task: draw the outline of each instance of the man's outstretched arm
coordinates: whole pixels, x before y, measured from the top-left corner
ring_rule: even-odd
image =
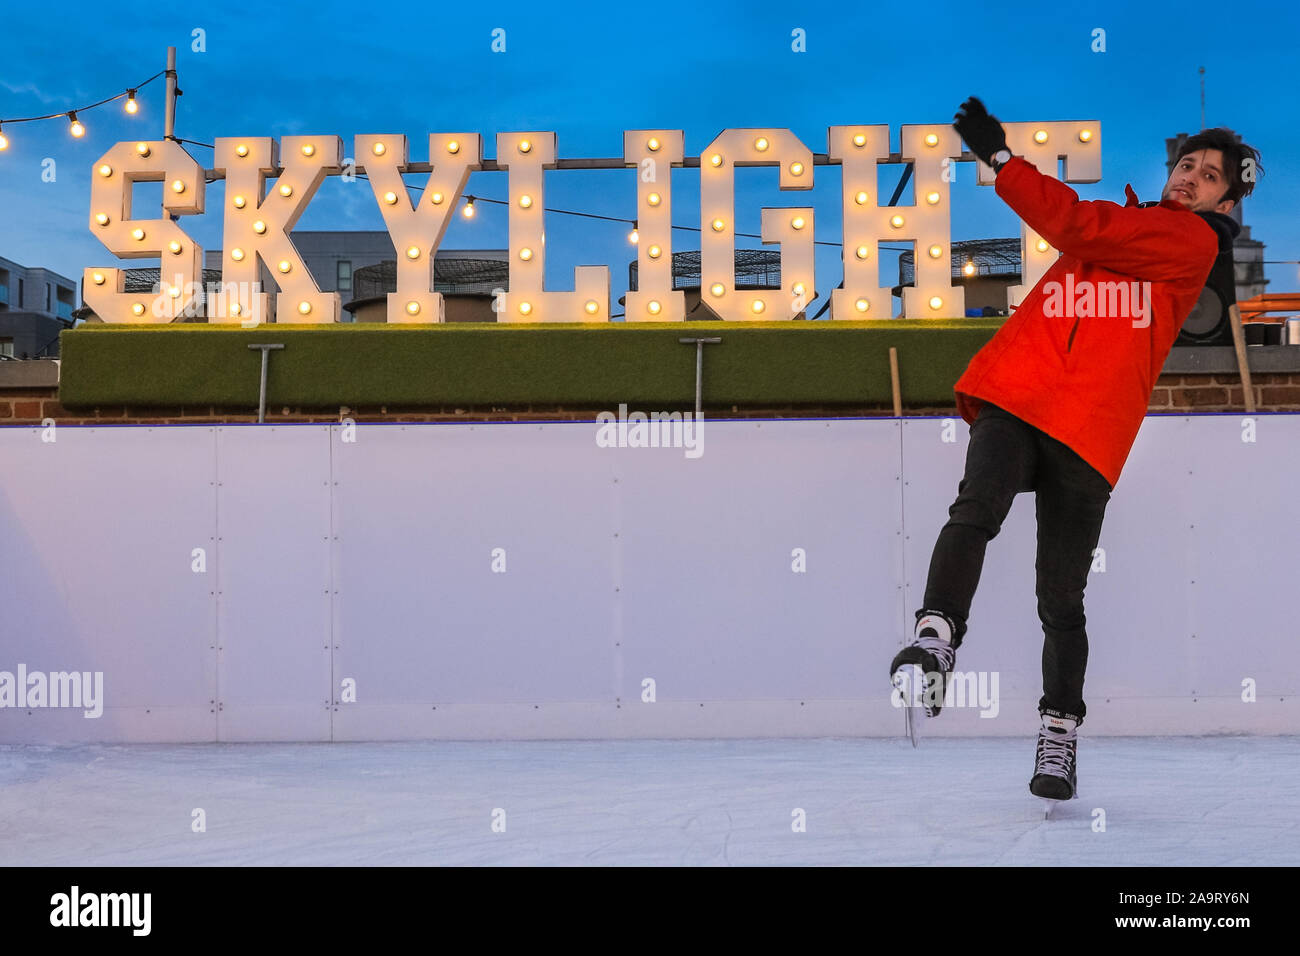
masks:
[[[1152,281],[1205,279],[1218,251],[1217,235],[1200,217],[1186,218],[1179,210],[1130,208],[1106,201],[1081,201],[1075,191],[1019,157],[1010,157],[1002,124],[974,96],[963,103],[952,124],[977,157],[997,170],[996,192],[1033,229],[1059,251],[1121,274]]]

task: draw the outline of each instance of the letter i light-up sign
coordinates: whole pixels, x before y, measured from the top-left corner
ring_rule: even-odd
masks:
[[[342,139],[336,136],[217,138],[213,170],[205,170],[174,140],[117,144],[94,165],[89,228],[119,258],[157,258],[161,263],[159,287],[151,294],[127,293],[120,269],[91,267],[84,274],[84,300],[105,323],[167,323],[205,311],[210,323],[334,323],[341,320],[341,296],[320,290],[289,235],[325,178],[343,172]],[[953,283],[950,204],[956,162],[964,158],[960,138],[949,125],[902,126],[900,152],[894,153],[887,125],[831,126],[825,159],[817,158],[790,130],[726,129],[699,154],[701,300],[716,316],[729,321],[788,320],[802,314],[815,295],[814,210],[810,204],[761,209],[761,241],[780,247],[780,289],[737,289],[735,269],[735,169],[747,166],[775,166],[781,190],[812,190],[815,162],[841,165],[842,275],[829,278],[831,320],[890,318],[891,290],[880,283],[879,243],[912,244],[915,282],[903,290],[902,315],[911,318],[964,316],[964,288]],[[358,134],[353,145],[396,250],[396,290],[387,296],[388,323],[433,324],[445,321],[444,299],[434,288],[433,260],[472,172],[489,168],[507,173],[509,288],[498,297],[497,320],[503,323],[607,322],[611,316],[609,265],[576,266],[571,291],[546,289],[545,171],[560,168],[554,131],[498,133],[495,165],[486,165],[479,133],[436,133],[428,136],[428,162],[412,162],[405,135]],[[636,169],[637,286],[625,299],[628,322],[679,322],[685,319],[685,296],[674,288],[672,170],[685,165],[684,135],[679,129],[625,130],[621,158],[572,162],[585,168]],[[1101,174],[1098,122],[1004,123],[1010,149],[1051,177],[1064,159],[1066,182],[1097,182]],[[205,291],[201,286],[203,251],[181,226],[181,217],[205,214],[205,183],[225,179],[222,284]],[[1013,306],[1054,262],[1057,251],[1022,223],[1022,283],[1007,292]],[[876,169],[881,162],[913,165],[915,202],[901,207],[880,203]],[[133,219],[132,184],[147,181],[164,182],[161,216]],[[413,195],[404,176],[428,172],[423,190]],[[978,183],[992,184],[992,170],[978,162]],[[264,274],[279,288],[273,300],[259,282]]]

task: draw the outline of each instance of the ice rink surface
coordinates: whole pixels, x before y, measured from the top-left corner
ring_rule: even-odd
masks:
[[[923,739],[916,751],[903,739],[712,740],[151,745],[0,746],[0,865],[950,865],[1300,865],[1300,737],[1083,737],[1079,740],[1080,798],[1056,806],[1050,820],[1027,788],[1034,758],[1034,739]],[[195,809],[204,811],[206,832],[192,831]],[[797,809],[803,811],[807,831],[796,833]]]

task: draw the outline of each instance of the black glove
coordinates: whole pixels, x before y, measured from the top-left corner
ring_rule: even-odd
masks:
[[[978,98],[970,97],[960,108],[954,119],[953,127],[980,160],[991,166],[993,156],[999,151],[1008,148],[1004,129],[996,117],[991,116]]]

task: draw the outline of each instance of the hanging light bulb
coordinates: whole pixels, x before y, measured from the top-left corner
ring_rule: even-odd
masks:
[[[136,100],[136,89],[129,89],[127,101],[125,105],[125,111],[129,114],[133,115],[138,112],[139,106]]]
[[[963,267],[963,274],[968,277],[974,275],[976,271],[976,267],[973,260],[968,260]]]
[[[8,140],[1,131],[0,134],[0,150],[8,149]]]
[[[462,211],[464,218],[468,219],[473,218],[475,214],[474,205],[474,197],[468,197],[465,205]]]
[[[83,124],[77,119],[76,111],[71,111],[67,114],[70,124],[70,131],[73,136],[77,138],[84,136],[86,130]]]
[[[628,235],[629,242],[634,244],[638,243],[639,239],[638,222],[634,220],[633,228]]]

